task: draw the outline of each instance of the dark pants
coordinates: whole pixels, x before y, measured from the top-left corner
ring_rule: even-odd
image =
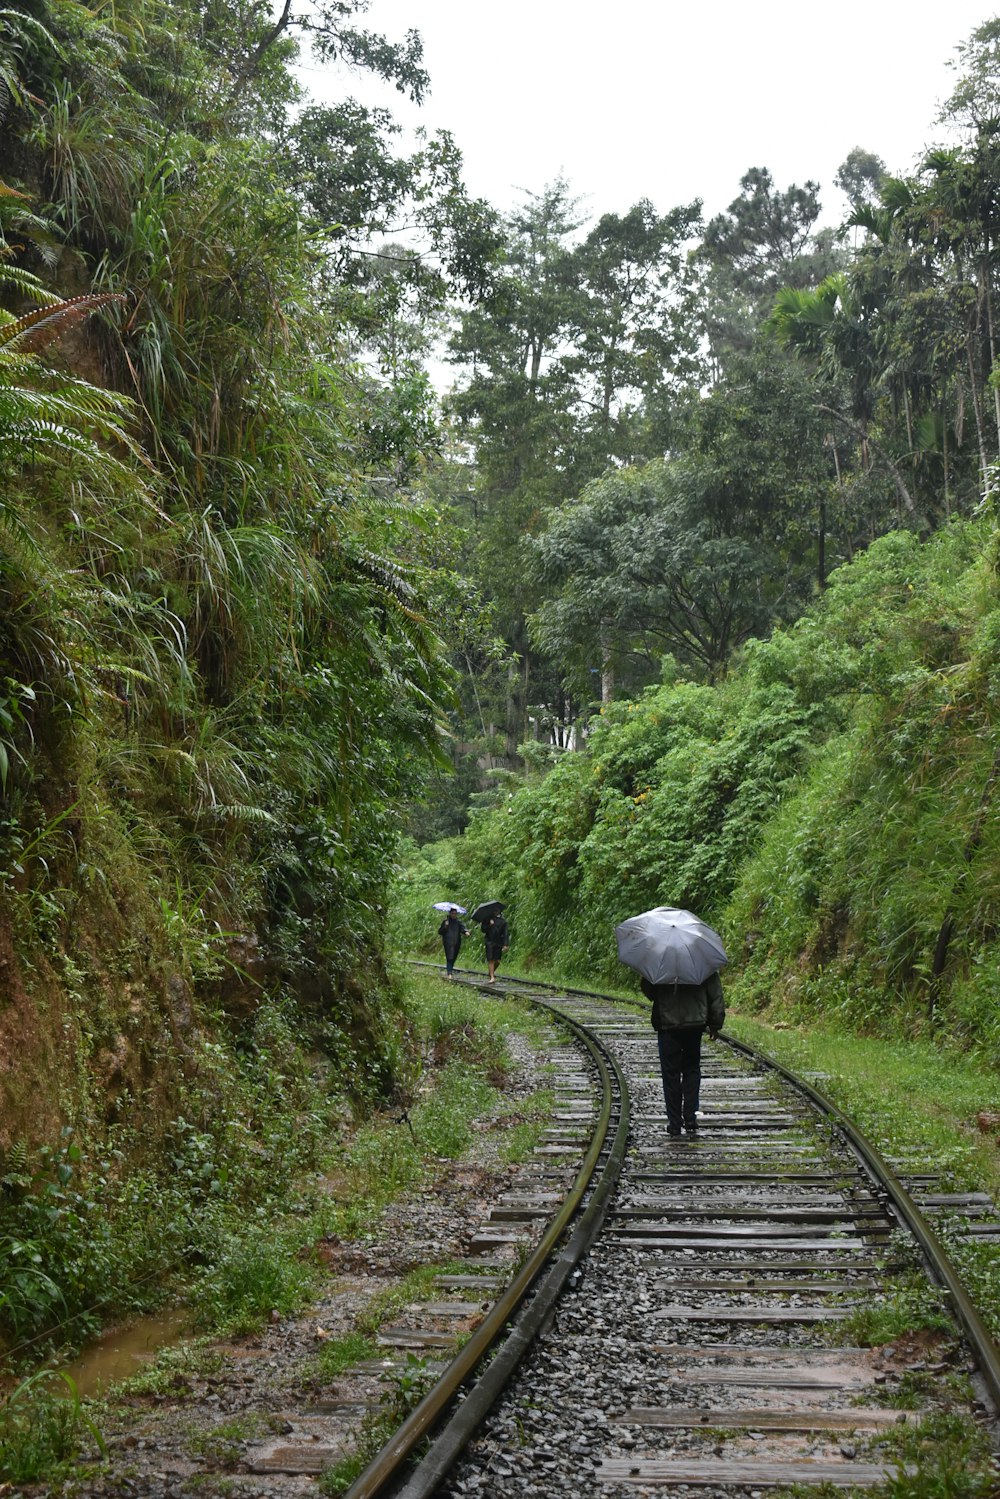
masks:
[[[689,1128],[695,1126],[700,1092],[700,1057],[703,1026],[689,1026],[657,1031],[657,1036],[668,1128],[678,1130],[684,1125]]]

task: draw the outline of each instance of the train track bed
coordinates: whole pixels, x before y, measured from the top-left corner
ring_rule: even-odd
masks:
[[[947,1297],[925,1281],[920,1255],[855,1155],[808,1102],[756,1062],[722,1044],[705,1046],[701,1115],[695,1136],[668,1137],[654,1036],[645,1020],[596,999],[559,999],[558,1008],[597,1032],[622,1069],[631,1099],[632,1126],[624,1168],[600,1236],[514,1379],[450,1476],[433,1492],[449,1499],[478,1494],[497,1499],[601,1493],[611,1499],[642,1494],[753,1495],[792,1486],[868,1489],[933,1469],[933,1432],[954,1426],[956,1414],[968,1421],[970,1461],[988,1471],[992,1414],[973,1380],[970,1355],[946,1311]],[[907,1302],[932,1311],[925,1327],[870,1346],[858,1335],[878,1308]],[[417,1478],[397,1491],[408,1499],[422,1492]]]
[[[486,1116],[467,1159],[447,1165],[418,1194],[387,1206],[376,1234],[319,1245],[330,1283],[303,1317],[276,1320],[258,1335],[187,1354],[182,1346],[163,1367],[176,1371],[124,1392],[99,1418],[108,1450],[80,1455],[87,1478],[69,1481],[66,1492],[118,1499],[182,1499],[195,1495],[226,1495],[228,1499],[289,1499],[318,1494],[318,1476],[346,1461],[386,1422],[398,1422],[410,1401],[445,1371],[456,1353],[477,1329],[541,1238],[579,1173],[598,1112],[599,1088],[591,1061],[556,1023],[544,1029],[540,1049],[512,1033],[514,1091],[496,1118]],[[331,1375],[323,1373],[323,1350],[353,1333],[373,1302],[390,1297],[408,1272],[437,1264],[442,1268],[427,1291],[397,1305],[372,1335],[373,1352]],[[519,1102],[551,1090],[555,1107],[534,1151],[518,1166],[505,1165],[500,1148],[520,1117]],[[41,1496],[54,1491],[39,1483],[23,1491]]]

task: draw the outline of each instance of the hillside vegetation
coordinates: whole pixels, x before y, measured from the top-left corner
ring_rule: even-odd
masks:
[[[379,1109],[414,1102],[426,1061],[386,937],[403,831],[415,836],[395,922],[408,951],[435,944],[431,902],[448,895],[508,901],[517,958],[595,980],[616,977],[614,922],[658,900],[694,906],[726,929],[740,1003],[802,1016],[834,1011],[854,1026],[940,1028],[995,1057],[995,526],[991,487],[1000,449],[1000,363],[993,310],[1000,295],[1000,20],[987,21],[958,51],[955,88],[936,121],[947,137],[903,177],[856,145],[835,178],[850,210],[839,230],[823,226],[818,182],[782,185],[752,164],[724,213],[642,199],[588,219],[568,182],[541,184],[506,214],[466,191],[458,143],[446,130],[405,133],[381,98],[423,103],[430,86],[417,31],[396,40],[368,27],[364,0],[16,0],[0,13],[0,1352],[18,1369],[193,1280],[267,1258],[342,1134]],[[445,358],[456,379],[443,397],[429,378]]]
[[[585,752],[570,754],[494,811],[475,816],[465,836],[416,851],[400,881],[399,937],[405,946],[430,949],[429,900],[504,899],[513,934],[511,960],[527,969],[540,963],[589,982],[630,982],[615,953],[615,922],[657,903],[694,908],[723,930],[732,959],[729,993],[739,1008],[799,1019],[831,1015],[846,1026],[886,1034],[937,1027],[993,1063],[1000,1061],[1000,834],[997,816],[1000,594],[996,574],[996,519],[991,505],[979,518],[954,523],[924,542],[904,532],[889,534],[832,576],[824,596],[794,625],[747,646],[728,678],[716,687],[686,680],[668,663],[663,684],[603,710]]]
[[[360,2],[335,0],[299,14],[263,3],[135,0],[90,9],[71,0],[44,0],[0,10],[0,1351],[30,1361],[163,1294],[169,1276],[217,1265],[249,1233],[252,1258],[267,1258],[257,1231],[294,1203],[297,1179],[321,1165],[345,1121],[393,1097],[411,1073],[406,1024],[384,954],[385,893],[402,805],[438,752],[438,719],[452,687],[430,607],[442,618],[457,584],[433,559],[435,513],[397,492],[435,445],[435,419],[415,325],[471,284],[489,251],[492,213],[463,193],[457,151],[443,134],[408,156],[392,151],[392,118],[350,103],[311,107],[295,78],[298,50],[378,76],[418,101],[427,85],[416,34],[396,44],[359,24]],[[436,246],[432,268],[416,252],[379,259],[364,247],[409,210]]]

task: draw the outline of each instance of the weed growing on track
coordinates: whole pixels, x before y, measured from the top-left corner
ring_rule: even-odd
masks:
[[[432,1294],[436,1277],[457,1268],[450,1262],[446,1264],[427,1264],[417,1267],[395,1284],[385,1286],[370,1298],[356,1317],[354,1332],[332,1341],[320,1350],[316,1362],[317,1370],[330,1378],[341,1373],[353,1363],[360,1362],[372,1357],[376,1351],[375,1336],[383,1325],[410,1303],[428,1299]],[[345,1362],[351,1348],[356,1349],[356,1358]]]
[[[539,1091],[519,1104],[517,1119],[510,1122],[501,1147],[501,1159],[510,1164],[520,1164],[528,1158],[540,1139],[542,1131],[551,1115],[555,1105],[555,1095],[548,1089]]]
[[[326,1499],[339,1499],[350,1487],[391,1437],[399,1424],[387,1410],[380,1408],[365,1415],[357,1434],[355,1451],[347,1454],[320,1474],[317,1483],[317,1491]]]
[[[324,1342],[315,1362],[317,1374],[326,1380],[332,1380],[353,1366],[374,1358],[377,1352],[377,1345],[373,1337],[360,1331],[354,1331],[343,1336]]]
[[[273,1429],[271,1421],[265,1416],[257,1412],[244,1412],[212,1428],[193,1433],[187,1440],[187,1449],[190,1456],[207,1460],[214,1469],[231,1469],[236,1467],[242,1457],[242,1444],[260,1438]]]
[[[404,1366],[386,1378],[387,1396],[377,1410],[368,1414],[362,1424],[356,1449],[320,1474],[318,1489],[325,1499],[339,1499],[346,1491],[430,1389],[435,1377],[427,1358],[409,1352]]]
[[[915,1424],[895,1427],[873,1439],[867,1457],[915,1468],[913,1473],[900,1472],[885,1485],[886,1499],[992,1499],[996,1492],[996,1476],[991,1467],[991,1453],[987,1434],[965,1412],[938,1410],[930,1413]]]
[[[864,1303],[837,1326],[837,1341],[849,1346],[853,1344],[868,1347],[877,1347],[890,1342],[908,1332],[927,1331],[955,1332],[955,1327],[944,1306],[942,1294],[924,1281],[890,1284],[879,1291],[879,1296]]]
[[[974,1287],[977,1305],[994,1338],[1000,1340],[1000,1256],[997,1245],[959,1239],[946,1230],[942,1233],[949,1257],[961,1276],[963,1283],[967,1288]]]

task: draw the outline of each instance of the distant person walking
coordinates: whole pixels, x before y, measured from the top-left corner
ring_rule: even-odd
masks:
[[[463,936],[470,936],[469,930],[463,925],[457,908],[453,906],[439,926],[438,933],[442,938],[446,962],[446,978],[452,977],[454,968],[461,946]]]
[[[640,980],[643,993],[652,1001],[651,1023],[656,1030],[667,1119],[667,1134],[678,1137],[683,1129],[689,1133],[696,1132],[700,1092],[702,1036],[707,1028],[713,1041],[724,1026],[726,1012],[721,980],[717,971],[698,984],[652,983],[644,976]]]
[[[509,943],[509,931],[507,923],[503,915],[498,913],[483,922],[483,929],[488,970],[488,982],[494,983],[496,966],[508,949]]]

